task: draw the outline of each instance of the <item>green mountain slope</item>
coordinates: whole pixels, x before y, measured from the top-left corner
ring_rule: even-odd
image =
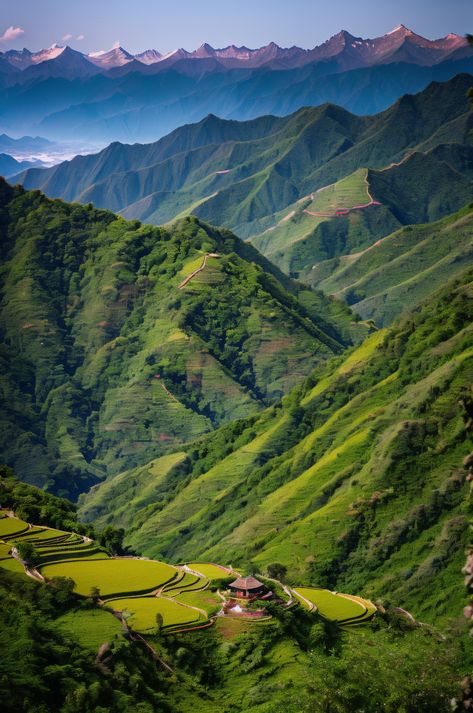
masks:
[[[303,109],[285,118],[265,117],[247,122],[223,121],[212,115],[199,123],[182,127],[154,144],[129,146],[115,143],[96,155],[79,157],[46,170],[30,170],[18,176],[27,188],[39,187],[49,195],[120,211],[123,216],[161,224],[191,213],[214,224],[226,226],[253,244],[288,274],[309,281],[312,264],[361,250],[403,225],[439,219],[465,205],[472,196],[473,180],[471,172],[473,113],[465,94],[472,81],[470,75],[459,75],[444,84],[434,83],[416,96],[406,95],[383,113],[360,118],[333,104]]]
[[[390,329],[377,332],[351,353],[328,362],[281,402],[250,421],[240,421],[195,444],[180,457],[181,475],[173,477],[168,465],[158,460],[95,489],[82,501],[82,516],[102,525],[115,522],[128,525],[127,543],[145,554],[183,560],[194,555],[259,571],[274,561],[286,565],[290,580],[389,598],[424,619],[438,623],[461,611],[463,593],[458,581],[469,527],[465,513],[468,491],[462,460],[470,448],[459,401],[473,379],[472,270]],[[157,496],[139,503],[133,495],[136,482]],[[127,511],[123,504],[128,501],[134,504]]]
[[[359,117],[333,105],[302,109],[286,118],[265,117],[247,122],[224,121],[212,115],[197,124],[181,127],[154,144],[126,146],[115,142],[98,154],[78,157],[47,170],[26,172],[19,177],[27,188],[40,187],[50,196],[85,202],[92,201],[98,206],[122,212],[126,216],[163,224],[199,201],[193,212],[206,220],[235,229],[243,239],[255,235],[273,224],[272,216],[298,199],[363,167],[380,168],[398,161],[420,144],[434,148],[438,143],[465,142],[472,122],[465,93],[472,79],[467,75],[460,75],[443,84],[435,83],[416,96],[406,95],[387,110],[375,116]]]
[[[457,210],[470,200],[473,193],[473,147],[465,144],[440,144],[424,153],[417,151],[410,153],[400,162],[379,170],[359,169],[352,174],[299,200],[275,216],[275,224],[251,240],[252,244],[286,272],[315,286],[319,275],[331,276],[334,264],[331,260],[355,255],[361,250],[369,248],[400,226],[434,221]]]
[[[473,204],[448,217],[430,224],[409,226],[395,232],[356,254],[347,255],[315,264],[306,280],[351,305],[355,311],[365,319],[373,319],[379,326],[387,325],[408,307],[412,308],[449,280],[460,274],[473,264]]]
[[[147,649],[127,634],[108,606],[101,607],[72,593],[73,580],[54,578],[48,586],[24,575],[23,566],[7,555],[14,541],[0,542],[0,640],[2,647],[0,690],[4,712],[95,713],[102,710],[117,713],[128,711],[175,713],[226,711],[265,713],[296,711],[303,713],[324,713],[328,710],[352,711],[354,705],[367,713],[407,711],[448,713],[452,697],[462,695],[458,679],[469,671],[468,639],[458,626],[454,637],[413,623],[386,602],[371,623],[340,630],[297,605],[287,609],[273,604],[269,609],[272,619],[256,622],[217,616],[212,628],[170,635],[146,633]],[[23,517],[39,516],[42,523],[83,531],[83,526],[75,522],[74,506],[14,479],[8,468],[0,466],[2,504],[24,513]],[[197,597],[201,606],[218,598],[216,593],[209,590],[178,595],[182,602]],[[67,537],[81,539],[66,532],[57,548],[67,549]],[[33,539],[49,532],[35,526],[31,532]],[[171,670],[158,665],[149,645]],[[48,548],[38,540],[34,554]],[[19,565],[16,571],[8,571],[9,560]],[[140,599],[128,599],[130,610]],[[0,522],[10,521],[1,510]],[[392,675],[393,659],[396,663],[396,677]],[[133,615],[127,621],[134,627]]]
[[[2,415],[1,453],[23,479],[75,496],[109,472],[116,472],[143,462],[235,418],[254,413],[289,390],[309,373],[314,364],[340,351],[363,326],[352,325],[349,311],[339,303],[286,278],[250,247],[228,232],[216,230],[191,217],[165,230],[126,221],[107,212],[47,199],[38,192],[29,192],[0,183],[2,240],[1,303],[0,319],[3,397],[6,405]]]

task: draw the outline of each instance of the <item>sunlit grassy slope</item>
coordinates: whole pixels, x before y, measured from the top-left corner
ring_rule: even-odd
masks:
[[[231,562],[234,567],[257,572],[273,561],[286,565],[291,582],[357,592],[369,597],[384,596],[412,609],[421,617],[440,620],[454,610],[461,611],[462,593],[458,581],[468,529],[464,506],[468,491],[462,461],[469,447],[460,403],[473,379],[472,276],[469,272],[391,328],[375,334],[360,347],[318,368],[300,388],[256,418],[222,430],[190,449],[186,476],[168,501],[137,509],[127,537],[129,543],[144,553],[183,561],[198,554],[202,561]],[[114,500],[98,488],[91,498],[98,523],[113,522]],[[121,498],[125,497],[127,486],[123,475]],[[82,513],[89,514],[86,498]]]

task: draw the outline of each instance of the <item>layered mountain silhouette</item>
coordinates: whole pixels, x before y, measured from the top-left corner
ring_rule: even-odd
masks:
[[[401,226],[438,220],[464,206],[473,196],[473,112],[465,94],[473,81],[470,75],[460,75],[445,83],[433,83],[420,94],[404,96],[387,110],[374,116],[359,117],[333,105],[302,109],[288,117],[265,116],[249,122],[226,121],[211,115],[199,123],[182,127],[157,142],[141,146],[114,143],[98,154],[77,157],[47,170],[31,169],[15,177],[28,188],[40,188],[53,197],[93,204],[120,212],[123,216],[161,224],[192,213],[213,224],[226,226],[251,243],[285,272],[312,285],[329,278],[337,259],[366,249]]]
[[[462,37],[452,34],[438,40],[427,40],[402,25],[382,37],[366,40],[342,31],[314,49],[282,48],[273,43],[257,49],[232,46],[216,49],[205,43],[194,52],[180,48],[166,54],[152,48],[134,55],[120,46],[86,55],[70,48],[57,46],[38,52],[10,50],[0,54],[0,130],[8,132],[38,133],[54,139],[108,142],[113,140],[132,141],[153,141],[186,122],[200,120],[212,112],[224,118],[249,119],[267,113],[286,115],[302,107],[331,101],[359,114],[375,113],[384,109],[403,94],[419,91],[433,80],[446,80],[460,72],[473,71],[473,51]]]

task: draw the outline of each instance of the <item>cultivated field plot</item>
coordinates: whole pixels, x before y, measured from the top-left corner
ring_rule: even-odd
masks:
[[[5,517],[0,520],[0,538],[8,538],[26,531],[28,530],[28,524],[20,519],[13,517]]]
[[[35,543],[40,543],[52,541],[54,543],[67,540],[70,535],[70,533],[54,529],[44,528],[37,526],[33,526],[19,535],[18,536],[18,541],[34,541]]]
[[[24,569],[20,562],[12,557],[8,557],[4,559],[0,559],[0,568],[19,573],[24,573]]]
[[[360,169],[343,179],[320,190],[314,194],[314,199],[306,209],[311,212],[327,214],[327,216],[335,215],[338,210],[349,210],[354,208],[363,206],[370,203],[371,199],[368,193],[366,181],[367,169]]]
[[[293,589],[294,592],[306,607],[309,602],[323,618],[342,624],[361,623],[371,619],[377,609],[371,602],[360,597],[333,592],[323,589],[308,587],[298,587]]]
[[[173,600],[160,597],[138,597],[134,598],[109,599],[106,604],[123,613],[129,625],[136,631],[143,633],[154,633],[156,629],[156,615],[161,613],[164,628],[192,625],[205,620],[202,614],[198,610],[183,605]]]
[[[209,590],[204,590],[200,591],[183,591],[175,597],[178,602],[202,609],[206,612],[208,616],[213,616],[218,612],[222,605],[222,601],[217,594]]]
[[[230,569],[222,566],[211,563],[190,562],[186,564],[190,569],[196,572],[210,580],[220,579],[229,577],[237,573]]]
[[[173,597],[182,592],[191,591],[195,591],[205,589],[208,585],[209,581],[207,578],[188,573],[181,572],[179,576],[163,588],[163,593],[167,596]]]
[[[117,618],[111,613],[98,608],[93,608],[81,611],[77,610],[68,613],[60,617],[55,621],[55,625],[63,635],[72,637],[86,648],[96,652],[103,643],[110,643],[115,636],[120,634],[122,630],[121,624]]]
[[[11,545],[7,543],[1,542],[0,543],[0,559],[5,559],[9,557],[9,552],[11,549]]]
[[[75,591],[80,595],[89,596],[92,588],[97,587],[102,597],[110,597],[125,594],[136,594],[150,592],[162,586],[176,576],[176,567],[163,563],[149,560],[111,558],[107,559],[84,559],[67,561],[44,565],[39,568],[44,577],[48,578],[59,577],[68,577],[73,579],[75,583]]]

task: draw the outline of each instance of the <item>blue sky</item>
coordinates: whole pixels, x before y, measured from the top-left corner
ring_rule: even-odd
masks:
[[[373,38],[402,23],[422,35],[433,38],[452,32],[462,34],[473,31],[473,0],[324,0],[183,0],[0,0],[0,49],[28,47],[33,50],[64,42],[82,51],[108,49],[116,40],[132,52],[153,48],[166,52],[180,46],[193,50],[205,41],[215,46],[224,46],[232,43],[254,47],[274,41],[283,46],[295,44],[312,48],[343,28],[356,35]]]

